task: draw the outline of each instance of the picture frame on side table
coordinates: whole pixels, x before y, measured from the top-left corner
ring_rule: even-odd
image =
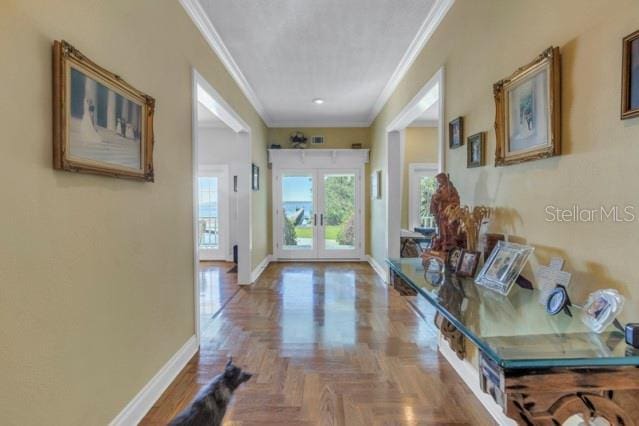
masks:
[[[463,251],[463,249],[459,247],[454,247],[449,251],[446,262],[446,266],[448,270],[452,273],[456,273],[460,262]]]
[[[507,242],[502,241],[498,241],[497,245],[488,258],[474,282],[479,285],[490,289],[507,297],[516,280],[523,269],[534,248],[530,246]]]
[[[639,30],[623,38],[623,53],[622,68],[621,119],[627,119],[639,116]]]
[[[65,41],[55,41],[53,45],[53,168],[60,170],[97,174],[153,182],[154,178],[153,157],[154,134],[153,127],[155,100],[127,83],[119,76],[99,66]]]
[[[452,149],[458,148],[462,146],[464,142],[463,137],[463,117],[458,117],[449,123],[449,147]]]
[[[477,251],[473,251],[463,250],[460,257],[458,265],[456,275],[464,277],[474,277],[478,266],[481,253]]]
[[[551,46],[530,63],[520,68],[508,78],[499,81],[493,86],[496,109],[495,129],[496,139],[495,166],[504,166],[561,155],[561,65],[559,48]]]
[[[485,165],[485,132],[481,132],[476,134],[472,135],[467,138],[467,168],[481,167]]]

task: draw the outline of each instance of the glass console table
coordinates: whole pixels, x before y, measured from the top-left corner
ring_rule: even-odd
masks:
[[[506,415],[522,425],[561,425],[574,415],[581,414],[584,419],[605,418],[612,425],[639,425],[639,350],[626,345],[623,334],[612,327],[601,334],[593,333],[581,322],[579,309],[572,309],[572,317],[563,313],[551,317],[539,301],[539,292],[515,286],[507,298],[475,284],[472,278],[461,278],[447,272],[440,274],[426,271],[420,258],[388,259],[391,272],[391,284],[403,294],[419,294],[429,301],[437,310],[436,322],[443,336],[460,358],[466,357],[466,343],[469,342],[478,349],[480,386],[503,408]]]

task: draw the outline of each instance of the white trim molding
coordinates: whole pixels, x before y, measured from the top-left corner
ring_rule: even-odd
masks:
[[[272,261],[272,257],[271,255],[267,255],[255,268],[252,272],[251,275],[251,284],[255,283],[259,278],[263,272],[268,266]],[[245,284],[239,284],[242,285],[247,285]]]
[[[435,0],[435,3],[419,29],[417,33],[391,77],[377,99],[369,115],[369,123],[372,123],[397,87],[408,71],[410,67],[414,62],[454,3],[455,0]]]
[[[367,255],[367,261],[369,264],[378,275],[384,283],[388,284],[389,279],[388,278],[388,274],[389,274],[388,270],[387,270],[378,263],[372,255]]]
[[[292,128],[296,127],[305,128],[323,128],[327,127],[338,128],[356,128],[369,127],[371,123],[367,121],[363,122],[355,121],[356,122],[340,121],[317,122],[297,121],[290,122],[286,121],[284,122],[271,122],[267,123],[269,128]]]
[[[194,334],[186,342],[167,362],[109,424],[111,426],[126,426],[138,424],[172,382],[195,354],[198,349],[198,343],[197,338]]]
[[[494,401],[490,395],[482,391],[479,385],[480,381],[478,371],[466,360],[459,359],[454,351],[450,347],[447,341],[440,334],[438,343],[439,351],[463,380],[468,387],[489,413],[500,426],[517,426],[516,422],[506,416],[501,407]]]
[[[267,124],[270,122],[267,114],[262,104],[237,64],[203,8],[198,0],[179,0],[182,6],[201,33],[204,38],[230,74],[256,111]]]

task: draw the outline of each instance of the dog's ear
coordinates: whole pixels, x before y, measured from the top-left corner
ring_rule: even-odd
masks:
[[[250,373],[242,372],[239,378],[239,383],[242,383],[248,381],[252,376],[252,374]]]
[[[227,368],[232,365],[232,357],[233,356],[229,357],[229,359],[226,365]]]

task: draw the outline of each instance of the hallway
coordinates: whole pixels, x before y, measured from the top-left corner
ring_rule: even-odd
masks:
[[[328,424],[340,425],[377,424],[446,424],[493,425],[487,413],[436,349],[437,332],[432,323],[433,312],[424,305],[418,306],[427,320],[420,318],[405,298],[385,286],[370,267],[363,263],[276,263],[269,267],[254,286],[240,289],[218,315],[202,324],[203,332],[201,349],[149,412],[141,424],[146,425],[165,424],[189,402],[201,387],[222,369],[229,356],[240,366],[256,375],[238,390],[225,418],[225,425],[266,424]]]

